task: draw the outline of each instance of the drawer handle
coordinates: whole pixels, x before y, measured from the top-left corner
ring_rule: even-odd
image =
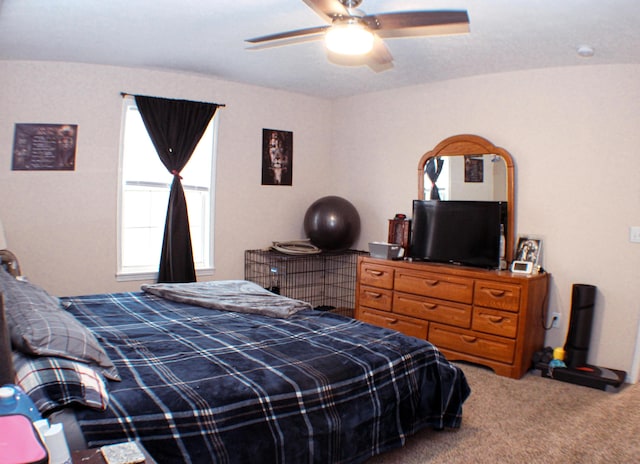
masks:
[[[488,292],[490,295],[497,298],[505,296],[506,292],[505,290],[489,289]]]
[[[390,324],[394,324],[398,323],[398,319],[395,319],[387,318],[387,322]]]
[[[439,284],[440,281],[438,280],[424,279],[423,281],[426,285],[430,286],[434,286],[438,284]]]
[[[495,323],[500,323],[504,321],[504,317],[498,316],[489,316],[488,318],[490,322]]]
[[[381,298],[383,295],[380,293],[370,292],[372,291],[366,291],[365,293],[372,298],[377,299]]]
[[[429,303],[425,303],[427,302],[423,303],[423,306],[425,309],[432,310],[436,309],[438,306],[437,304]]]
[[[464,335],[461,335],[461,338],[464,342],[469,343],[474,343],[477,341],[477,337],[468,336]]]
[[[368,269],[367,272],[372,275],[378,277],[379,277],[383,275],[383,271],[380,271]]]

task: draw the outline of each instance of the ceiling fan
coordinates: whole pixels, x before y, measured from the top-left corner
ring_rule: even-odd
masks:
[[[358,8],[363,0],[302,0],[329,24],[320,26],[266,35],[245,40],[255,46],[249,48],[259,49],[325,38],[325,42],[331,60],[344,64],[354,63],[354,59],[361,58],[356,64],[366,64],[375,71],[381,71],[393,67],[393,57],[382,39],[390,38],[456,34],[469,32],[469,20],[467,12],[462,10],[411,11],[374,14],[368,15]]]

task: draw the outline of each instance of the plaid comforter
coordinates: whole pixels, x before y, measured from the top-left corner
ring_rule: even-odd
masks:
[[[137,292],[65,298],[70,312],[94,331],[119,371],[122,382],[109,382],[110,403],[106,411],[80,410],[75,413],[90,447],[132,439],[140,440],[159,463],[356,463],[387,450],[404,445],[405,438],[423,427],[459,427],[463,402],[470,392],[462,370],[448,363],[438,351],[427,342],[330,313],[306,310],[286,319],[201,308],[165,300],[152,295]]]

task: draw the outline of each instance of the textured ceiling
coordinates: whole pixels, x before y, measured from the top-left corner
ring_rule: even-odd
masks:
[[[321,40],[259,50],[248,50],[244,40],[252,37],[326,24],[301,0],[5,0],[0,3],[0,60],[44,60],[117,65],[200,73],[240,82],[301,93],[324,98],[334,98],[460,77],[525,69],[594,64],[640,63],[640,0],[364,0],[360,8],[368,14],[399,11],[439,9],[463,9],[469,12],[471,33],[457,36],[387,39],[386,43],[394,58],[394,68],[377,74],[365,66],[340,66],[328,60]],[[577,46],[589,44],[595,51],[593,58],[581,58],[576,52]]]

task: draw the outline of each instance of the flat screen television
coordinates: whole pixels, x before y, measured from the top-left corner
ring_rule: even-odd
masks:
[[[506,210],[506,202],[482,201],[456,201],[414,200],[410,246],[410,255],[412,259],[417,260],[455,264],[483,268],[498,269],[500,264],[500,244],[501,224],[503,224]]]

